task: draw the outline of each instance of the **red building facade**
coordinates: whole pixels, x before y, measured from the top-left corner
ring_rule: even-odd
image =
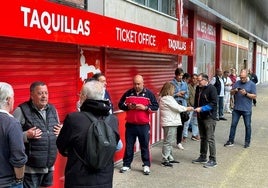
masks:
[[[108,82],[107,88],[111,95],[120,124],[120,135],[124,141],[124,113],[117,108],[117,104],[123,92],[131,87],[133,76],[138,73],[143,75],[145,80],[145,86],[151,89],[156,95],[166,80],[172,78],[178,63],[178,55],[193,55],[194,48],[192,39],[186,38],[122,21],[47,1],[19,1],[3,2],[1,8],[1,17],[0,44],[0,80],[10,83],[14,87],[15,93],[15,106],[29,99],[29,87],[32,82],[39,80],[47,83],[49,90],[49,102],[54,104],[58,110],[61,123],[64,119],[66,114],[76,110],[77,95],[84,79],[97,72],[102,72],[106,75]],[[59,155],[55,165],[55,172],[54,187],[63,187],[65,159]],[[153,113],[151,119],[151,144],[160,141],[162,137],[158,113]],[[115,161],[122,159],[123,151],[116,153]],[[140,150],[137,143],[136,151]]]
[[[15,107],[22,102],[29,99],[29,87],[32,82],[39,80],[47,83],[49,91],[49,102],[55,105],[59,113],[60,121],[64,120],[66,114],[76,110],[76,103],[83,80],[98,72],[103,72],[106,76],[108,83],[107,88],[110,93],[115,109],[115,113],[119,119],[120,135],[124,142],[124,135],[125,113],[118,109],[117,104],[122,94],[132,86],[132,79],[134,75],[139,74],[143,75],[146,87],[150,88],[157,96],[163,84],[174,77],[174,71],[178,66],[182,66],[186,72],[193,73],[207,72],[212,77],[216,68],[221,67],[227,69],[233,67],[235,63],[225,63],[235,59],[235,55],[228,53],[230,47],[232,53],[239,51],[234,48],[235,43],[231,44],[222,39],[222,25],[215,23],[207,18],[198,16],[194,10],[183,10],[183,0],[176,1],[177,19],[177,34],[173,34],[97,14],[83,10],[43,0],[34,1],[30,0],[15,0],[11,1],[3,1],[0,10],[0,22],[1,26],[0,35],[0,81],[9,82],[15,89]],[[151,145],[162,140],[162,132],[158,112],[151,114]],[[59,155],[55,167],[54,187],[62,187],[65,159]],[[253,56],[258,60],[257,51],[267,57],[266,49],[254,45]],[[120,161],[123,156],[123,150],[115,154],[115,161]],[[263,67],[256,65],[261,71],[267,62],[263,62]],[[243,53],[243,59],[248,49],[244,48]],[[263,79],[266,80],[266,73],[262,73]],[[135,150],[139,151],[138,141]],[[227,59],[226,54],[231,55]]]

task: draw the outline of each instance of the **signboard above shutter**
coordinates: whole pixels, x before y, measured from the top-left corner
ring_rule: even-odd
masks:
[[[178,55],[193,55],[194,48],[192,39],[179,36],[153,29],[130,23],[96,14],[82,10],[43,0],[34,1],[30,0],[13,0],[11,1],[2,1],[0,8],[0,26],[1,24],[0,36],[7,36],[11,37],[31,39],[47,41],[68,43],[91,46],[125,49],[126,50],[151,52]]]

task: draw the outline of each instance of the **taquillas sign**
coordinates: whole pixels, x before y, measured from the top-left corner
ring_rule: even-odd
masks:
[[[40,40],[56,42],[70,43],[83,45],[109,47],[130,50],[172,54],[189,55],[189,56],[193,55],[193,40],[188,38],[181,37],[164,32],[156,30],[107,17],[55,3],[42,0],[35,1],[31,0],[14,0],[12,1],[3,1],[0,8],[0,23],[1,25],[0,36],[4,36]]]

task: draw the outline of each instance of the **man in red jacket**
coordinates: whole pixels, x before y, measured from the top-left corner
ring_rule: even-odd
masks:
[[[149,151],[150,131],[149,116],[152,111],[157,111],[159,106],[157,101],[153,93],[148,89],[144,87],[144,81],[142,75],[136,75],[133,80],[133,87],[124,93],[119,102],[118,107],[122,110],[126,111],[126,130],[125,132],[126,146],[123,159],[123,166],[120,170],[121,173],[128,172],[131,168],[131,162],[133,161],[134,149],[134,145],[136,141],[136,137],[138,137],[140,143],[141,149],[141,155],[143,163],[143,169],[144,175],[150,175],[150,155]]]

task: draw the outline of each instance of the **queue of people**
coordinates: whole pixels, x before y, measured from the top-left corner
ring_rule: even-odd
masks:
[[[14,94],[12,86],[4,82],[0,82],[0,134],[1,144],[0,157],[4,172],[0,172],[0,187],[27,187],[32,188],[53,186],[53,176],[54,166],[58,151],[67,158],[67,164],[65,170],[65,187],[86,186],[97,186],[112,187],[113,173],[113,161],[110,161],[105,169],[97,171],[84,166],[74,153],[72,147],[82,155],[85,142],[80,141],[85,138],[86,129],[90,126],[83,115],[83,111],[90,111],[97,118],[108,116],[113,113],[113,106],[106,87],[106,78],[102,73],[85,82],[82,87],[79,98],[79,110],[66,116],[63,124],[60,123],[57,111],[54,105],[49,103],[49,93],[46,83],[39,81],[33,82],[30,87],[30,99],[21,104],[14,110],[13,115],[9,114],[13,111],[14,99]],[[233,146],[235,137],[236,129],[240,116],[243,116],[246,129],[245,148],[250,147],[251,139],[251,126],[252,102],[256,97],[256,85],[248,77],[248,71],[242,69],[238,79],[234,84],[231,79],[227,79],[229,72],[224,72],[223,79],[220,68],[212,81],[205,73],[190,75],[188,84],[183,78],[183,69],[177,67],[174,79],[164,84],[159,93],[159,101],[150,89],[144,86],[144,79],[142,75],[134,75],[133,80],[133,86],[123,94],[118,104],[118,108],[126,112],[125,133],[125,147],[123,159],[123,165],[119,172],[124,173],[130,171],[134,155],[134,147],[137,137],[140,144],[143,172],[144,176],[150,174],[151,161],[149,148],[150,140],[150,114],[160,110],[160,124],[163,129],[164,136],[161,156],[162,160],[161,164],[165,167],[172,167],[174,163],[180,163],[173,155],[173,147],[183,150],[182,141],[188,137],[189,126],[191,126],[192,140],[200,141],[200,154],[198,158],[193,160],[192,163],[202,163],[207,168],[217,166],[215,137],[216,121],[220,119],[224,121],[223,108],[228,109],[223,103],[231,103],[224,98],[225,92],[222,96],[222,90],[228,86],[230,95],[234,96],[232,116],[229,138],[224,146]],[[118,120],[108,123],[114,130],[118,142],[117,151],[123,148],[118,131]],[[190,117],[187,122],[182,122],[180,112],[188,112]]]

